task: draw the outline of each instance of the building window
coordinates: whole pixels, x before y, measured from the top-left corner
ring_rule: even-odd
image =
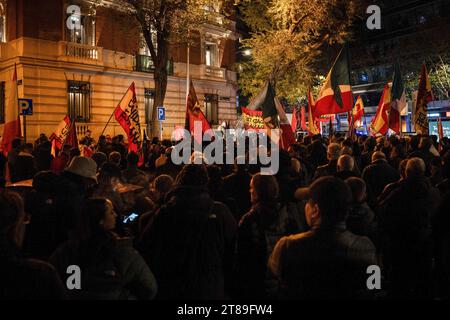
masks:
[[[95,33],[95,11],[91,9],[80,6],[81,9],[81,13],[69,12],[68,13],[66,9],[66,20],[68,24],[72,23],[72,27],[69,28],[65,23],[66,37],[66,41],[85,45],[96,46]]]
[[[90,109],[91,105],[90,92],[90,82],[72,81],[68,81],[68,113],[71,119],[74,119],[79,122],[89,122],[90,118]]]
[[[205,112],[206,117],[210,124],[218,124],[218,109],[219,103],[218,95],[216,94],[205,94]]]
[[[152,89],[145,88],[144,95],[145,116],[146,123],[148,124],[152,122],[152,116],[155,93],[155,91],[156,90]]]
[[[1,2],[0,4],[0,42],[6,42],[6,12],[3,4]]]
[[[153,72],[154,68],[154,65],[149,48],[145,39],[142,33],[141,32],[140,41],[140,47],[138,53],[136,54],[135,61],[135,70],[137,71],[148,72]],[[155,52],[156,54],[157,52],[157,42],[156,31],[152,31],[152,41],[154,46]]]
[[[140,35],[140,45],[139,54],[142,55],[151,56],[149,48],[142,32]],[[152,37],[152,41],[155,52],[156,53],[158,52],[157,47],[157,32],[152,27],[151,33]]]
[[[0,124],[3,124],[5,121],[5,82],[0,82]]]
[[[206,42],[205,45],[205,63],[207,66],[216,67],[217,65],[218,51],[217,44],[208,42]]]

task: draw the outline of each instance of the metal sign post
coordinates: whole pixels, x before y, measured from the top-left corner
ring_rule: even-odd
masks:
[[[163,133],[163,128],[162,123],[165,119],[165,108],[162,106],[158,106],[157,109],[158,119],[160,127],[160,141],[162,141]]]
[[[26,136],[27,138],[26,129],[26,116],[29,115],[33,115],[33,104],[32,99],[18,99],[18,102],[20,110],[20,115],[24,116],[23,117],[23,127],[24,143],[26,143]]]

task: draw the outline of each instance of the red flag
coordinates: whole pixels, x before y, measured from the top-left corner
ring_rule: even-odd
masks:
[[[75,120],[74,120],[71,125],[69,132],[66,138],[66,140],[64,144],[67,144],[72,146],[72,148],[78,148],[78,141],[76,131],[76,125]]]
[[[185,128],[187,130],[192,134],[194,133],[194,123],[197,121],[201,122],[202,126],[202,134],[205,134],[206,131],[211,129],[211,126],[200,108],[200,104],[196,95],[192,80],[191,79],[189,89],[189,93],[187,99],[186,109]],[[194,134],[194,139],[201,144],[202,142],[202,137],[196,137]]]
[[[281,103],[277,97],[276,96],[274,97],[275,107],[277,111],[280,122],[280,128],[282,132],[281,138],[280,145],[282,149],[287,150],[291,145],[295,143],[295,139],[293,131],[291,126],[290,125],[283,107]],[[263,113],[264,115],[264,110]]]
[[[144,162],[142,151],[142,141],[138,107],[136,95],[135,90],[135,86],[134,81],[130,86],[125,94],[122,99],[117,106],[115,112],[115,118],[119,123],[122,127],[127,135],[128,139],[128,151],[137,153],[139,156],[139,161],[138,165],[141,166]]]
[[[14,66],[14,70],[10,90],[9,98],[8,98],[5,110],[5,122],[3,131],[3,135],[1,145],[2,152],[6,156],[12,148],[11,144],[14,139],[21,136],[21,129],[19,112],[18,99],[17,74],[16,64]]]
[[[295,133],[297,131],[298,123],[298,109],[297,111],[295,107],[294,106],[294,111],[293,111],[291,124],[292,130]]]
[[[439,138],[439,143],[442,145],[443,140],[444,136],[444,134],[442,122],[440,116],[438,119],[437,126]]]
[[[301,128],[304,132],[307,129],[306,122],[305,110],[305,106],[301,106]]]

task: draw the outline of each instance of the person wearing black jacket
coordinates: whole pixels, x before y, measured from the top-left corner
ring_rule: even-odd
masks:
[[[158,299],[222,299],[226,298],[225,285],[225,278],[229,273],[232,266],[232,258],[237,225],[232,215],[224,204],[213,201],[207,190],[208,176],[205,166],[191,164],[185,166],[177,177],[175,188],[166,196],[167,202],[156,214],[151,224],[145,229],[138,247],[153,272],[158,282]]]
[[[143,259],[133,247],[131,238],[120,238],[114,232],[116,225],[116,215],[111,201],[103,198],[88,199],[77,230],[69,240],[60,246],[51,256],[50,260],[62,277],[67,276],[66,269],[72,265],[79,266],[82,273],[80,290],[70,290],[70,296],[74,299],[119,300],[135,299],[146,300],[154,298],[157,290],[157,284],[153,274]]]
[[[375,208],[377,204],[377,199],[384,189],[388,184],[399,180],[400,176],[397,170],[388,164],[385,154],[379,151],[375,151],[372,156],[372,164],[368,166],[363,170],[362,177],[365,182],[366,182],[368,195],[368,204],[373,208]]]
[[[337,166],[338,158],[340,157],[341,153],[341,148],[339,144],[335,143],[330,143],[327,149],[327,154],[328,164],[321,166],[317,167],[313,179],[313,181],[319,178],[319,177],[335,175],[337,171]]]
[[[299,232],[299,227],[298,218],[293,216],[286,205],[281,205],[278,201],[279,186],[276,179],[272,176],[266,175],[262,175],[258,173],[253,176],[250,185],[250,190],[252,202],[252,207],[250,211],[243,216],[239,224],[237,246],[237,279],[238,289],[236,293],[239,298],[265,299],[276,298],[277,290],[277,282],[275,278],[269,274],[267,267],[267,262],[277,242],[281,237]]]
[[[245,163],[245,157],[237,157],[235,161],[234,169],[234,173],[231,174],[225,177],[223,181],[223,188],[228,197],[232,198],[236,201],[237,209],[236,221],[240,221],[241,217],[248,212],[251,206],[249,187],[252,176],[248,173],[248,167]]]
[[[438,190],[433,188],[425,175],[426,167],[424,161],[419,158],[413,158],[407,161],[405,180],[401,181],[396,189],[390,193],[384,201],[380,203],[379,218],[379,227],[381,234],[384,263],[392,286],[390,292],[392,298],[431,298],[431,292],[432,243],[431,230],[431,221],[436,211],[440,199]]]
[[[43,261],[23,257],[20,249],[23,242],[27,220],[22,199],[19,194],[9,191],[0,191],[0,296],[0,300],[5,299],[65,299],[66,297],[62,282],[53,266]]]
[[[276,245],[269,259],[268,266],[280,282],[279,297],[289,299],[344,299],[367,298],[371,296],[366,285],[367,276],[366,271],[368,266],[377,264],[375,247],[369,238],[355,235],[346,229],[345,220],[348,213],[352,196],[349,188],[343,180],[330,176],[317,179],[306,191],[308,200],[305,206],[305,215],[307,222],[311,229],[309,231],[281,238]]]

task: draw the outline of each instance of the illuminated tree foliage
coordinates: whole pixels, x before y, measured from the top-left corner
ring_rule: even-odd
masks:
[[[243,40],[243,46],[251,50],[251,57],[249,61],[242,64],[240,83],[244,94],[254,95],[268,78],[275,84],[278,94],[292,101],[296,100],[305,93],[308,86],[317,84],[316,74],[321,62],[325,55],[322,50],[330,45],[341,44],[350,38],[351,34],[349,30],[356,16],[356,12],[361,12],[359,5],[360,1],[350,0],[238,0],[239,8],[245,22],[251,30],[251,38]]]

